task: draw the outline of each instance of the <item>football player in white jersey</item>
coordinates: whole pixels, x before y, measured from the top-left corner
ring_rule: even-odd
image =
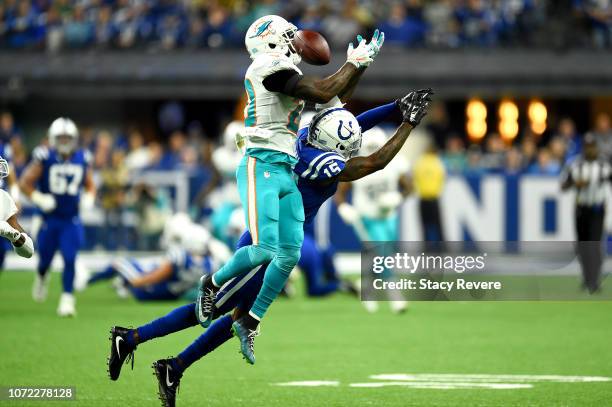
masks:
[[[15,251],[19,256],[27,258],[33,257],[34,247],[32,239],[26,234],[17,219],[17,215],[18,211],[15,203],[12,197],[5,191],[0,188],[0,237],[8,239],[12,244]],[[10,172],[8,163],[4,158],[0,157],[0,180],[8,177]]]
[[[383,170],[376,172],[354,182],[341,184],[335,199],[338,206],[338,213],[345,223],[352,225],[357,235],[361,241],[384,242],[392,242],[398,240],[398,226],[399,226],[397,209],[412,189],[411,181],[408,176],[409,163],[403,156],[397,155]],[[385,144],[386,135],[383,129],[373,128],[368,132],[364,133],[362,147],[358,155],[367,156],[378,150]],[[405,311],[407,304],[400,298],[393,297],[389,303],[392,311],[399,313]],[[368,311],[373,312],[377,310],[377,303],[372,301],[363,301],[364,305]],[[347,202],[346,195],[352,187],[352,205]]]
[[[233,332],[240,340],[242,354],[249,363],[254,363],[253,345],[259,323],[268,308],[283,288],[290,273],[299,260],[303,236],[304,213],[302,199],[293,174],[293,168],[296,163],[296,138],[301,115],[305,102],[325,104],[353,89],[364,70],[376,58],[385,37],[377,31],[369,43],[360,38],[358,46],[349,45],[346,63],[334,74],[325,78],[305,77],[297,66],[301,59],[292,44],[297,28],[282,17],[270,15],[259,18],[251,25],[245,36],[245,44],[252,61],[245,75],[245,88],[248,99],[245,109],[245,141],[246,153],[237,170],[237,181],[247,225],[253,239],[253,245],[240,248],[225,266],[212,275],[202,278],[196,308],[198,319],[205,328],[210,324],[215,295],[224,283],[265,263],[270,263],[260,292],[250,312],[233,324]]]

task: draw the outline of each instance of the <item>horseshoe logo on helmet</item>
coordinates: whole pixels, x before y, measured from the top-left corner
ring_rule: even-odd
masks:
[[[339,124],[337,132],[338,133],[338,137],[342,140],[347,140],[351,138],[355,133],[356,132],[352,130],[352,121],[348,121],[348,127],[344,126],[344,122],[343,120],[339,120]],[[347,131],[348,131],[348,135],[343,135],[343,129]]]

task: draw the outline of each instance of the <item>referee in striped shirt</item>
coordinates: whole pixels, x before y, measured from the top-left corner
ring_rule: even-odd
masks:
[[[591,134],[584,137],[584,150],[582,156],[567,165],[562,174],[562,190],[576,189],[576,200],[575,223],[577,235],[577,255],[581,266],[583,277],[583,286],[591,293],[598,291],[600,283],[603,254],[601,241],[603,236],[603,229],[605,214],[605,205],[612,174],[612,169],[609,163],[598,158],[599,152],[595,138]]]

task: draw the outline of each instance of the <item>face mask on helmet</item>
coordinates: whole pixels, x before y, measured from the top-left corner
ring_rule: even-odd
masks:
[[[279,53],[291,59],[293,63],[297,65],[301,62],[301,58],[293,46],[293,39],[298,28],[280,16],[270,15],[259,18],[249,28],[245,37],[245,45],[251,57],[254,58],[261,53]]]
[[[341,155],[346,159],[349,159],[356,154],[361,145],[361,129],[355,117],[349,112],[342,108],[329,108],[318,113],[312,120],[309,127],[309,131],[307,141],[315,147],[325,151],[333,151]]]
[[[50,145],[57,150],[61,154],[67,155],[73,152],[77,148],[78,138],[78,131],[76,126],[73,121],[67,118],[57,118],[51,125],[48,132]]]
[[[8,177],[9,173],[9,167],[8,163],[5,159],[0,157],[0,179]]]

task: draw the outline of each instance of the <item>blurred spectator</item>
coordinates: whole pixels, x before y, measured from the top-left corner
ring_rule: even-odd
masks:
[[[594,45],[600,48],[608,47],[612,47],[612,1],[608,0],[576,0],[575,2],[579,8],[582,8],[587,17],[589,22]]]
[[[610,116],[606,113],[599,113],[595,120],[595,127],[592,133],[597,143],[598,149],[601,157],[609,162],[612,160],[612,129]]]
[[[491,10],[486,7],[486,2],[482,0],[467,0],[464,5],[459,6],[455,11],[455,17],[458,22],[460,27],[459,36],[461,43],[468,45],[487,46],[493,45],[496,41],[494,30],[495,18]]]
[[[472,145],[468,148],[467,157],[467,166],[464,174],[473,176],[477,175],[481,175],[485,173],[485,170],[481,164],[482,156],[480,149],[477,145]]]
[[[442,103],[434,103],[431,107],[428,116],[427,129],[431,134],[438,149],[444,149],[445,147],[446,139],[452,131],[449,121],[445,105]]]
[[[423,240],[429,242],[441,242],[445,240],[442,227],[442,223],[439,205],[439,200],[444,188],[446,175],[443,163],[437,153],[435,145],[431,143],[428,149],[415,163],[412,174],[415,191],[419,199],[419,206]]]
[[[486,149],[485,153],[482,158],[480,165],[487,169],[491,171],[499,171],[503,169],[505,164],[505,160],[506,146],[504,142],[498,134],[491,134],[486,137]]]
[[[165,222],[170,213],[169,203],[161,193],[152,186],[144,184],[136,184],[125,200],[133,207],[137,218],[136,226],[138,235],[139,250],[159,250],[159,243]]]
[[[419,46],[424,45],[425,35],[427,28],[425,21],[423,19],[423,12],[420,0],[413,0],[409,2],[410,4],[410,14],[408,14],[407,9],[402,3],[394,3],[390,10],[388,18],[380,24],[380,28],[385,34],[385,40],[387,44],[401,46]]]
[[[540,149],[537,156],[537,162],[528,169],[528,173],[536,175],[559,175],[561,171],[561,163],[553,157],[549,149],[545,147]]]
[[[508,150],[506,154],[506,158],[505,169],[506,173],[510,175],[516,175],[522,173],[523,169],[524,169],[523,164],[523,158],[519,149],[514,147]]]
[[[52,0],[13,0],[0,2],[0,46],[16,49],[42,49],[45,43],[48,50],[57,51],[64,47],[73,48],[92,47],[101,48],[114,47],[123,48],[147,47],[155,49],[172,50],[182,47],[243,47],[243,33],[254,20],[268,14],[279,14],[293,20],[298,27],[324,32],[333,48],[344,48],[358,33],[365,34],[377,26],[386,31],[388,43],[403,46],[419,46],[426,44],[436,47],[515,45],[582,46],[585,38],[597,47],[612,47],[612,7],[609,0],[567,0],[560,2],[537,0],[386,0],[282,1],[278,0],[240,1],[116,0]]]
[[[67,46],[74,48],[81,48],[91,44],[94,36],[94,24],[90,21],[86,20],[84,6],[78,5],[73,9],[73,13],[64,26],[63,38]]]
[[[446,168],[448,172],[453,174],[462,173],[467,166],[467,160],[465,152],[464,143],[462,139],[456,135],[452,137],[448,138],[445,152],[444,153],[442,159]]]
[[[104,238],[99,240],[105,243],[107,249],[115,250],[119,248],[123,248],[125,244],[125,233],[122,220],[123,214],[123,207],[125,200],[125,193],[129,178],[127,168],[124,162],[124,152],[121,150],[114,150],[111,155],[110,160],[110,165],[103,169],[100,174],[101,183],[98,195],[104,212]]]
[[[339,48],[347,46],[350,41],[354,42],[357,34],[361,32],[361,26],[359,23],[359,14],[362,14],[363,12],[355,0],[345,0],[342,8],[342,12],[338,14],[334,13],[327,14],[323,19],[322,28],[326,35],[326,39],[330,42],[330,46]]]
[[[557,134],[565,143],[566,147],[566,153],[565,162],[568,162],[580,155],[582,147],[581,144],[581,139],[576,130],[575,124],[573,120],[569,118],[564,118],[560,120],[558,127]]]
[[[562,139],[558,137],[553,137],[549,143],[550,152],[553,160],[563,165],[565,163],[566,151],[566,146]]]
[[[536,160],[537,152],[537,144],[534,136],[530,135],[525,135],[521,143],[522,165],[523,168],[527,168],[531,166]]]

